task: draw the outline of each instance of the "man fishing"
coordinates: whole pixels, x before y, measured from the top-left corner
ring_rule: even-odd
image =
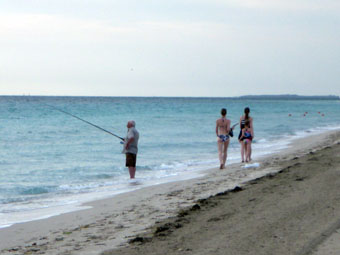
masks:
[[[53,106],[52,105],[44,104],[57,110],[63,113],[73,117],[88,124],[101,130],[124,141],[124,142],[120,142],[124,144],[124,148],[122,153],[126,153],[126,167],[128,167],[129,168],[130,178],[133,179],[135,178],[136,166],[136,161],[138,149],[138,144],[139,134],[135,127],[135,121],[132,120],[127,123],[127,126],[128,130],[127,135],[125,139],[101,127],[81,118],[75,115]]]
[[[135,121],[131,120],[127,122],[127,127],[128,129],[126,138],[124,140],[124,148],[123,153],[127,154],[126,155],[126,167],[128,167],[131,180],[135,178],[136,167],[136,163],[138,148],[139,133],[135,127]]]

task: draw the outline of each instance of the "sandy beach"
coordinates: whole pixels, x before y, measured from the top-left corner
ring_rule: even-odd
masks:
[[[287,150],[259,159],[253,159],[261,165],[256,168],[245,168],[240,164],[228,165],[226,170],[212,169],[207,170],[204,176],[188,180],[157,185],[86,204],[83,210],[41,220],[18,224],[0,230],[0,254],[7,254],[124,254],[311,254],[315,255],[328,254],[339,254],[340,212],[340,148],[339,130],[295,140]],[[239,184],[240,176],[244,182]]]

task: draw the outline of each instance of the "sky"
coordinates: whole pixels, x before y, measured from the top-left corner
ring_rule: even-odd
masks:
[[[72,96],[159,96],[224,97],[247,95],[275,94],[324,95],[340,95],[340,0],[334,0],[69,0],[0,0],[0,95],[49,95]]]

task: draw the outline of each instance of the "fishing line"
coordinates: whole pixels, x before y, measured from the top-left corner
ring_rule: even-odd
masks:
[[[113,136],[122,140],[123,142],[124,140],[125,139],[105,129],[100,127],[100,126],[94,124],[79,117],[75,115],[58,108],[54,106],[43,103],[41,103],[52,108],[63,113],[73,117],[88,124],[97,128]]]

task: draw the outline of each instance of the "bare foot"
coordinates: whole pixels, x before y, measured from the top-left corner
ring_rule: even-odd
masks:
[[[220,170],[224,169],[223,168],[223,164],[220,165]]]

